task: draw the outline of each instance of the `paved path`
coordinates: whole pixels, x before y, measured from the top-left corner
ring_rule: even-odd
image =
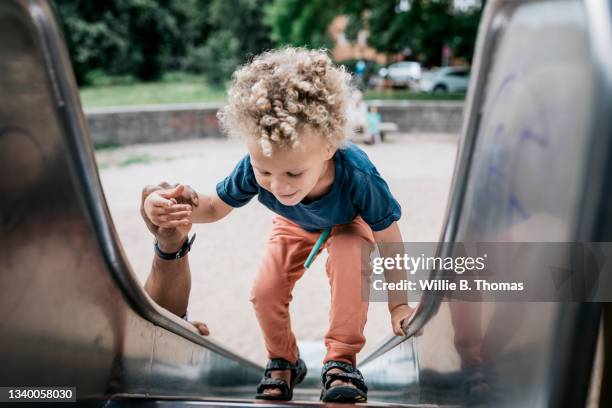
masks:
[[[272,213],[255,200],[233,213],[218,223],[197,225],[193,229],[198,236],[190,256],[193,279],[189,311],[190,318],[205,321],[209,326],[213,338],[246,357],[263,364],[266,360],[262,337],[249,300],[249,291],[271,227]],[[229,173],[246,151],[242,141],[205,139],[161,144],[137,145],[96,152],[102,182],[117,231],[135,274],[143,283],[148,274],[153,254],[152,247],[153,239],[141,219],[138,210],[142,185],[163,181],[188,183],[202,193],[213,191],[215,184]],[[457,139],[454,135],[398,135],[378,146],[361,146],[375,164],[402,206],[403,216],[399,223],[405,241],[437,242],[441,231],[456,153]],[[299,341],[321,341],[327,328],[329,300],[329,288],[324,269],[325,256],[321,256],[297,284],[291,306],[292,326]],[[366,330],[367,343],[360,356],[364,357],[392,333],[386,303],[371,303]]]

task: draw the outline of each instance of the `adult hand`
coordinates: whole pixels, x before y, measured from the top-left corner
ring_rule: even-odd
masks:
[[[163,182],[158,185],[144,187],[142,191],[140,211],[143,219],[149,230],[155,237],[161,250],[165,252],[177,252],[185,241],[192,226],[191,222],[174,227],[160,227],[152,222],[147,213],[145,206],[148,197],[155,192],[162,200],[168,200],[168,204],[187,204],[191,206],[198,206],[198,195],[190,186],[176,184],[172,185]],[[160,264],[160,260],[156,258],[151,272],[145,284],[145,290],[152,298],[156,302],[175,314],[184,313],[188,302],[190,283],[190,275],[188,263],[182,262],[177,263],[164,261]],[[202,336],[207,336],[210,332],[206,324],[199,321],[189,321]]]
[[[165,252],[175,252],[180,248],[186,239],[188,234],[192,227],[191,223],[176,226],[172,228],[166,228],[155,225],[148,216],[145,207],[145,201],[152,193],[156,192],[171,202],[179,204],[188,204],[192,206],[198,206],[198,195],[190,186],[178,184],[171,185],[167,182],[163,182],[155,186],[152,185],[146,186],[142,189],[140,212],[143,219],[149,230],[155,237],[161,250]]]

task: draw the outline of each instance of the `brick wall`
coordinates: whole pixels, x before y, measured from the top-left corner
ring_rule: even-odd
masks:
[[[223,138],[216,116],[219,104],[189,104],[187,105],[165,105],[85,109],[85,113],[94,145],[149,143],[208,137]],[[430,133],[460,133],[463,107],[463,102],[423,102],[401,101],[370,101],[371,104],[379,106],[383,121],[397,123],[401,133],[421,132]]]

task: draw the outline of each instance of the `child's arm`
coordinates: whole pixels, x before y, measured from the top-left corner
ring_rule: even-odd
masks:
[[[217,221],[225,217],[232,211],[234,207],[232,207],[220,199],[215,191],[211,196],[205,196],[198,193],[198,200],[199,204],[194,208],[191,215],[191,219],[193,223],[209,223]]]
[[[153,224],[165,228],[175,228],[194,223],[207,223],[214,222],[226,216],[233,208],[225,203],[218,197],[216,193],[210,196],[206,196],[193,192],[192,196],[189,201],[194,205],[178,203],[176,198],[182,193],[184,186],[179,185],[170,190],[163,190],[152,193],[147,197],[144,203],[144,209],[147,216]]]
[[[380,243],[379,247],[380,257],[393,258],[398,254],[403,255],[403,242],[400,230],[397,222],[393,222],[390,226],[383,230],[379,231],[373,231],[374,238],[376,243]],[[400,294],[394,291],[388,293],[388,306],[391,317],[393,330],[396,335],[401,336],[405,335],[402,329],[402,323],[411,316],[414,311],[408,304],[408,300],[405,292]],[[400,282],[407,277],[406,271],[400,270],[386,270],[384,274],[386,282]]]

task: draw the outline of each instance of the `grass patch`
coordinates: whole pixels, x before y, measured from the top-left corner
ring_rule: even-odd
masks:
[[[176,160],[178,157],[170,156],[152,156],[146,153],[131,152],[127,151],[123,152],[120,150],[116,152],[111,149],[96,150],[96,161],[99,170],[104,170],[112,168],[123,168],[135,165],[145,165],[160,162],[170,162]],[[121,149],[126,148],[125,146],[120,146]]]
[[[125,167],[136,164],[147,164],[152,162],[152,158],[148,155],[144,154],[136,154],[134,155],[128,156],[127,158],[123,160],[118,163],[118,167]]]
[[[436,93],[414,92],[406,90],[369,90],[364,93],[364,100],[404,100],[427,101],[461,101],[465,99],[465,93]]]
[[[181,72],[172,72],[164,74],[160,81],[146,83],[138,82],[131,76],[117,76],[113,77],[98,73],[92,74],[90,80],[93,85],[80,88],[81,99],[84,107],[101,107],[158,104],[171,104],[209,102],[224,102],[226,98],[226,89],[213,87],[208,84],[203,76]],[[430,100],[434,101],[443,100],[464,100],[466,94],[460,93],[449,93],[439,94],[416,92],[412,92],[405,90],[370,90],[365,92],[365,100]]]
[[[206,102],[223,102],[226,98],[226,91],[222,88],[214,88],[207,84],[202,76],[183,73],[168,73],[160,81],[147,83],[132,83],[125,78],[102,77],[94,81],[94,85],[80,88],[80,95],[84,107],[99,107],[154,104],[172,104]]]
[[[122,147],[122,145],[118,143],[114,142],[109,142],[105,143],[99,143],[94,145],[94,150],[115,150],[121,147]]]

